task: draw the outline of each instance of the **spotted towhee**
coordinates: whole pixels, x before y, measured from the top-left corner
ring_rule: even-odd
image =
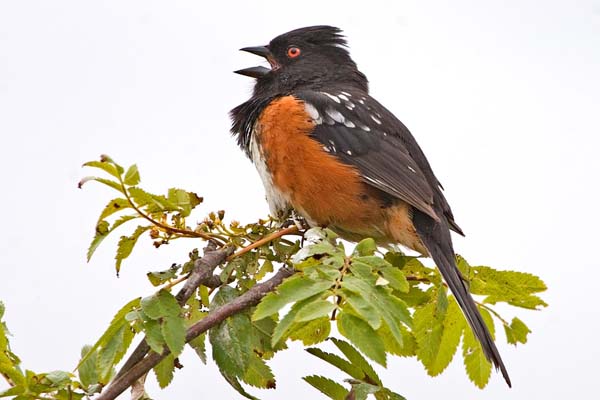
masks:
[[[238,143],[255,164],[264,184],[271,213],[283,219],[292,208],[312,226],[327,226],[344,238],[354,241],[370,236],[381,244],[398,243],[433,258],[464,313],[486,356],[502,374],[510,387],[510,379],[497,349],[456,265],[450,230],[463,234],[456,222],[441,187],[423,152],[408,129],[389,111],[369,95],[367,77],[359,71],[347,51],[346,42],[339,29],[327,26],[315,26],[295,30],[276,37],[268,45],[240,49],[266,58],[272,68],[254,67],[235,72],[257,79],[252,98],[231,111],[233,122],[232,132],[237,136]]]

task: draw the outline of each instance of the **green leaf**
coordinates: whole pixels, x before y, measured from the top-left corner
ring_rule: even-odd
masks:
[[[248,399],[253,400],[259,400],[259,399],[247,393],[243,387],[236,378],[230,375],[228,375],[221,370],[220,372],[221,372],[223,376],[226,380],[239,394]]]
[[[379,329],[382,324],[381,323],[382,318],[378,311],[364,298],[359,295],[349,291],[344,291],[344,297],[348,305],[354,310],[356,314],[369,323],[370,326],[375,330]]]
[[[133,164],[134,165],[130,166],[125,174],[123,181],[125,185],[132,186],[138,185],[140,181],[140,177],[137,165]]]
[[[187,343],[193,348],[200,359],[205,365],[207,361],[206,352],[206,335],[207,334],[203,333]]]
[[[348,390],[341,385],[327,378],[320,376],[312,375],[301,378],[319,391],[327,396],[331,399],[336,400],[345,400],[348,394]]]
[[[471,268],[470,291],[475,294],[487,296],[484,301],[491,304],[499,302],[506,302],[514,306],[530,309],[535,309],[547,306],[547,303],[532,293],[544,292],[547,288],[543,281],[538,277],[532,274],[513,271],[499,271],[488,267],[480,266]]]
[[[364,372],[365,376],[364,380],[370,383],[381,385],[381,381],[375,371],[364,357],[353,347],[348,343],[344,341],[335,338],[331,338],[331,340],[334,344],[347,358],[351,363],[358,367]]]
[[[383,278],[387,280],[392,288],[399,291],[404,293],[408,293],[410,288],[409,284],[404,274],[398,269],[394,267],[390,266],[386,266],[379,269],[383,277]]]
[[[165,317],[161,325],[161,330],[166,343],[171,352],[177,357],[183,350],[185,344],[186,332],[185,324],[183,318],[178,316],[176,317]]]
[[[192,200],[189,193],[183,189],[170,188],[168,191],[168,195],[167,197],[168,201],[178,206],[181,210],[181,215],[186,218],[191,213],[192,207]]]
[[[252,347],[252,325],[247,314],[243,313],[239,313],[227,319],[211,329],[209,332],[209,338],[212,348],[213,359],[217,364],[223,374],[230,377],[243,377],[247,369],[250,362],[250,358],[254,355]],[[223,286],[216,294],[211,305],[212,310],[238,297],[238,292],[234,289],[228,286]]]
[[[348,397],[352,399],[359,400],[366,400],[369,395],[378,392],[380,388],[379,386],[361,382],[357,383],[353,382],[352,384],[352,388]]]
[[[87,254],[87,261],[89,262],[93,254],[103,240],[112,232],[118,227],[124,223],[137,218],[140,216],[134,215],[125,215],[116,220],[113,225],[109,227],[109,223],[104,220],[99,220],[96,226],[95,235],[88,249]]]
[[[310,321],[330,314],[334,310],[336,306],[330,301],[318,299],[307,304],[297,312],[294,322],[301,322]]]
[[[78,365],[77,369],[101,347],[105,347],[109,343],[110,339],[118,333],[123,326],[129,324],[125,317],[127,314],[139,307],[141,299],[139,297],[132,300],[125,305],[116,313],[107,329],[85,356],[83,356]]]
[[[466,368],[467,374],[473,383],[480,388],[484,388],[487,384],[491,375],[492,366],[490,362],[487,360],[479,342],[475,337],[471,329],[465,329],[465,332],[463,340],[463,352],[464,364]],[[494,326],[493,321],[490,315],[486,310],[479,307],[479,310],[493,338],[494,336]]]
[[[423,364],[429,372],[431,366],[439,352],[443,330],[443,321],[445,317],[445,310],[439,312],[435,301],[423,307],[416,310],[413,317],[414,326],[413,330],[417,343],[417,357]]]
[[[80,381],[84,387],[88,387],[92,385],[97,384],[99,380],[98,373],[96,369],[97,357],[97,353],[93,352],[85,361],[86,362],[81,363],[78,369],[78,374]],[[81,357],[85,357],[86,355],[91,350],[92,346],[87,345],[82,348],[81,353]]]
[[[149,319],[149,320],[144,321],[143,326],[146,335],[146,339],[147,343],[153,351],[159,354],[163,353],[165,341],[161,329],[161,327],[158,321]]]
[[[275,378],[269,366],[260,358],[255,354],[250,357],[250,362],[246,371],[242,379],[244,382],[252,386],[264,389],[275,389],[276,385]]]
[[[354,249],[353,253],[354,255],[363,256],[370,256],[374,255],[375,251],[377,250],[377,246],[375,242],[372,238],[367,238],[362,240],[358,243]]]
[[[325,352],[317,348],[309,348],[305,349],[308,353],[321,359],[332,365],[356,379],[361,380],[365,379],[366,375],[360,367],[351,363],[337,355],[331,353]]]
[[[289,335],[290,339],[302,341],[305,346],[313,345],[325,341],[330,333],[331,325],[329,317],[321,317],[308,322],[294,323]],[[265,321],[266,319],[260,320]]]
[[[108,203],[102,211],[99,218],[99,222],[103,220],[107,217],[117,212],[125,210],[131,208],[131,206],[127,200],[123,198],[115,198]]]
[[[377,331],[377,333],[382,340],[384,344],[386,351],[392,354],[405,357],[411,357],[416,355],[417,344],[414,335],[406,327],[400,326],[402,337],[402,343],[400,344],[395,340],[391,334],[387,325],[383,324]]]
[[[293,305],[290,311],[281,320],[277,325],[274,330],[272,337],[272,344],[275,348],[281,340],[287,338],[287,337],[292,329],[297,314],[303,307],[312,302],[316,300],[321,294],[317,294],[312,297],[299,301]],[[256,312],[253,314],[256,315]]]
[[[121,324],[118,330],[108,340],[102,347],[101,351],[98,352],[96,367],[99,377],[99,381],[104,384],[108,383],[110,379],[112,371],[116,363],[117,355],[123,343],[124,330],[129,329],[125,324]]]
[[[443,330],[438,350],[427,369],[428,373],[432,376],[440,374],[449,364],[452,360],[456,351],[465,326],[465,319],[460,309],[453,296],[452,296],[447,309],[443,323]]]
[[[181,315],[181,308],[173,295],[167,290],[162,289],[154,295],[145,298],[141,300],[141,304],[142,310],[147,317],[153,320],[160,320],[160,333],[170,351],[176,356],[180,354],[185,344],[185,322]],[[158,347],[160,343],[159,335],[156,332],[154,338],[158,340],[154,344]]]
[[[400,321],[411,326],[412,322],[406,305],[399,299],[389,293],[389,291],[380,286],[375,287],[368,282],[352,276],[346,276],[342,283],[342,288],[361,296],[374,307],[381,316],[390,329],[393,336],[400,345],[402,342],[402,337],[400,329]]]
[[[323,280],[316,280],[310,279],[301,274],[297,274],[287,279],[277,288],[277,292],[273,292],[264,297],[257,307],[253,314],[252,319],[257,320],[270,316],[276,313],[288,303],[299,301],[323,292],[331,287],[332,282]]]
[[[363,320],[351,314],[342,312],[338,317],[337,324],[339,332],[348,339],[363,353],[368,357],[380,364],[386,367],[386,357],[384,343],[369,324]]]
[[[161,389],[163,389],[168,386],[171,382],[173,378],[175,365],[175,357],[173,354],[169,354],[158,364],[153,368],[156,377],[158,382]]]
[[[509,344],[526,343],[528,334],[532,331],[525,325],[526,324],[515,316],[512,320],[510,325],[504,325],[507,341]]]
[[[115,255],[116,263],[116,269],[118,275],[121,267],[122,261],[128,257],[131,253],[135,244],[139,238],[143,233],[151,228],[151,226],[138,226],[134,232],[131,236],[121,236],[121,237],[118,243],[116,257]]]

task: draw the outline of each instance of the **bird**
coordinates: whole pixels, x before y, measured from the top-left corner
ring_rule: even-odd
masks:
[[[263,183],[271,215],[284,220],[293,211],[299,215],[312,227],[328,227],[343,238],[355,242],[370,237],[380,244],[400,244],[421,254],[432,258],[463,312],[486,357],[502,374],[509,387],[511,382],[502,358],[457,266],[450,231],[464,236],[443,193],[443,188],[413,135],[399,119],[369,94],[369,81],[350,56],[347,41],[340,28],[322,25],[299,28],[277,36],[266,45],[246,47],[239,50],[266,58],[270,67],[258,66],[234,71],[256,79],[250,99],[231,110],[232,132],[241,148],[255,165]]]

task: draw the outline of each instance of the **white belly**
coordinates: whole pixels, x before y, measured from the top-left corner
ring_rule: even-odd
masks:
[[[272,178],[254,135],[253,133],[251,141],[251,151],[252,159],[258,171],[264,186],[266,198],[269,206],[271,215],[276,218],[281,219],[286,218],[291,208],[289,199],[274,186]]]

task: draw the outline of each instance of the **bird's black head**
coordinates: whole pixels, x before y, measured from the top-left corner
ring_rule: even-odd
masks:
[[[346,41],[339,28],[328,26],[313,26],[294,30],[276,37],[267,46],[247,47],[240,50],[265,57],[272,68],[260,67],[253,67],[234,72],[258,79],[254,89],[254,96],[266,96],[290,93],[295,90],[306,89],[317,90],[334,86],[352,87],[367,92],[368,88],[368,82],[365,75],[361,73],[347,51]]]

